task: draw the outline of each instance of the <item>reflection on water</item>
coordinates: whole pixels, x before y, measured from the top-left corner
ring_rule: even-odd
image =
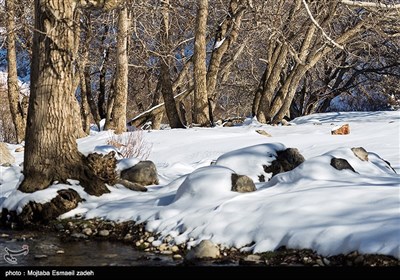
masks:
[[[6,262],[5,255],[9,254],[6,250],[7,247],[11,253],[22,249],[24,244],[29,246],[29,252],[25,255],[22,254],[13,256],[17,259],[17,266],[111,266],[115,265],[122,266],[174,266],[180,263],[173,260],[171,256],[162,256],[136,250],[132,245],[124,244],[117,242],[83,240],[85,241],[72,241],[68,242],[62,241],[59,237],[52,233],[21,232],[0,230],[0,266],[10,266],[11,264]]]

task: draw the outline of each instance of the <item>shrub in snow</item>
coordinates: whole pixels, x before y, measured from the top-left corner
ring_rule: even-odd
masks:
[[[119,135],[112,135],[107,142],[108,144],[113,146],[117,148],[120,154],[124,158],[130,158],[134,157],[139,158],[143,160],[147,159],[150,154],[152,146],[145,141],[144,132],[141,130],[137,130],[135,131],[129,132]]]

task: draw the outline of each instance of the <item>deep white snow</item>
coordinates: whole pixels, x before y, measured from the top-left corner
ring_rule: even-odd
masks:
[[[277,126],[261,125],[255,120],[246,120],[245,125],[229,128],[199,128],[153,131],[145,132],[145,140],[153,146],[149,159],[156,163],[160,179],[160,185],[149,187],[147,193],[134,192],[119,185],[110,188],[111,193],[96,197],[87,196],[77,181],[70,180],[70,185],[56,184],[45,190],[29,194],[24,194],[15,189],[22,178],[21,169],[18,165],[23,159],[23,154],[13,152],[17,146],[8,145],[18,162],[13,167],[0,167],[0,208],[20,210],[30,200],[45,202],[51,200],[60,188],[74,188],[87,200],[62,217],[70,217],[80,213],[86,218],[101,218],[119,221],[133,220],[147,223],[147,230],[160,233],[162,237],[172,236],[177,244],[193,239],[187,246],[192,246],[205,239],[227,246],[234,246],[244,251],[262,252],[275,249],[283,245],[293,248],[311,248],[324,255],[333,255],[357,250],[361,253],[375,253],[391,255],[400,258],[400,175],[400,153],[399,148],[400,116],[398,112],[357,112],[320,114],[299,118],[291,122],[292,126]],[[307,161],[294,170],[274,176],[270,181],[264,183],[258,182],[258,176],[264,173],[262,165],[270,163],[278,151],[287,147],[297,148]],[[90,136],[77,140],[82,153],[87,154],[95,150],[104,150],[111,133],[93,131]],[[250,176],[256,183],[257,191],[250,193],[231,192],[231,176],[233,172]],[[330,164],[332,157],[346,159],[356,171],[334,169]],[[364,147],[369,153],[369,161],[362,161],[351,152],[351,147]],[[350,135],[331,135],[331,128],[346,123],[350,125]],[[126,159],[119,162],[118,169],[123,170],[137,163],[139,159]],[[266,130],[273,137],[266,137],[256,133],[257,128]],[[391,163],[392,169],[383,159]]]

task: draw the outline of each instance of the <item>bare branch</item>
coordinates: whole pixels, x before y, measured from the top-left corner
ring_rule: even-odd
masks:
[[[312,14],[310,10],[308,5],[305,0],[302,0],[302,4],[303,3],[308,14],[311,20],[314,24],[322,33],[325,38],[332,44],[336,47],[342,50],[344,50],[344,47],[337,43],[331,38],[329,36],[323,29],[315,19]]]
[[[376,2],[378,3],[361,1],[349,0],[340,0],[339,2],[346,5],[351,6],[367,8],[376,8],[395,9],[400,9],[400,4],[385,4],[380,1]]]

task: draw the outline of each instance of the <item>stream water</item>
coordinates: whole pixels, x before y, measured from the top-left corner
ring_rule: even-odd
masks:
[[[177,266],[182,261],[174,261],[171,256],[156,255],[148,252],[137,251],[132,245],[125,244],[118,242],[87,240],[71,241],[66,242],[54,233],[46,233],[27,231],[13,231],[0,229],[0,266],[100,266]],[[13,260],[10,255],[13,255]]]

